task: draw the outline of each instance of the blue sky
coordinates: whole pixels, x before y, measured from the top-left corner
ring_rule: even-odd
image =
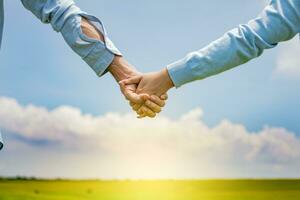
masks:
[[[50,110],[54,109],[62,105],[66,105],[78,108],[84,113],[100,116],[109,113],[127,113],[131,111],[120,93],[117,85],[109,74],[100,79],[94,73],[77,55],[73,53],[65,43],[60,35],[54,32],[49,25],[45,25],[39,22],[31,13],[24,9],[19,1],[5,1],[5,28],[2,49],[0,55],[0,96],[16,99],[21,105],[32,104]],[[90,1],[76,0],[77,4],[83,10],[100,18],[105,24],[110,37],[123,53],[126,58],[142,72],[148,72],[160,69],[181,58],[189,52],[203,47],[237,25],[246,22],[257,15],[264,7],[266,1],[260,0],[245,1],[235,0],[222,1],[216,0],[140,1],[136,0],[120,1],[113,0],[107,1]],[[200,107],[204,111],[203,122],[210,127],[214,127],[224,119],[236,124],[241,124],[251,132],[258,132],[266,126],[284,128],[300,136],[300,95],[299,90],[300,76],[292,76],[276,72],[281,56],[290,45],[279,45],[278,48],[266,51],[260,58],[223,74],[205,80],[192,83],[181,88],[170,92],[170,99],[162,115],[170,119],[176,120],[190,111]]]
[[[19,1],[6,1],[6,19],[3,49],[0,56],[1,60],[0,89],[1,95],[12,97],[25,104],[31,103],[53,108],[62,104],[72,105],[80,108],[85,112],[96,114],[101,114],[112,111],[128,112],[129,108],[122,98],[116,85],[109,74],[100,80],[85,63],[67,47],[60,35],[55,33],[49,25],[42,24],[23,8]],[[238,24],[246,22],[257,15],[264,5],[261,0],[249,1],[196,1],[166,1],[152,2],[129,1],[121,3],[117,1],[77,1],[79,6],[84,10],[101,18],[104,22],[111,38],[121,50],[129,61],[141,71],[147,72],[157,70],[182,57],[187,53],[201,48]],[[193,83],[170,93],[170,102],[163,113],[175,118],[191,109],[201,106],[206,114],[205,121],[212,126],[222,119],[227,118],[235,122],[243,123],[251,130],[256,130],[265,125],[282,126],[296,132],[300,132],[300,125],[297,120],[300,116],[300,95],[298,91],[299,81],[272,77],[279,49],[274,49],[268,51],[260,58],[245,65],[213,78]],[[104,91],[109,91],[109,95],[103,95]]]

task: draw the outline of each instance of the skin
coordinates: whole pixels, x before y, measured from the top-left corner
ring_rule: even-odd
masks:
[[[166,68],[158,72],[156,72],[145,74],[141,74],[124,80],[120,82],[120,84],[121,88],[125,88],[129,85],[134,84],[138,85],[136,91],[137,94],[146,94],[151,95],[149,99],[145,101],[145,105],[152,108],[159,113],[160,111],[158,107],[163,107],[165,103],[161,102],[160,103],[162,104],[152,105],[154,104],[152,103],[157,101],[157,97],[167,93],[170,89],[174,87],[174,83],[172,81]],[[150,111],[148,111],[148,110],[143,107],[141,107],[136,111],[140,118],[147,116],[144,114]]]
[[[143,115],[143,117],[147,116],[152,118],[156,116],[157,113],[161,112],[161,108],[165,105],[165,101],[166,101],[168,97],[166,93],[162,94],[158,96],[152,97],[146,93],[142,93],[138,94],[136,90],[138,85],[134,83],[132,84],[127,84],[123,87],[121,87],[121,91],[126,99],[130,101],[130,105],[134,111],[138,113],[139,115]],[[110,72],[117,82],[141,75],[141,73],[139,72],[131,65],[121,56],[115,56],[113,61],[108,68],[109,73]],[[91,38],[99,40],[103,42],[104,38],[101,32],[92,24],[86,19],[82,17],[81,27],[84,34]]]
[[[132,83],[134,84],[128,84],[124,87],[120,87],[123,94],[128,101],[130,101],[130,104],[134,111],[138,111],[139,109],[143,110],[145,115],[152,118],[156,116],[156,113],[162,109],[160,108],[158,111],[157,107],[161,107],[159,105],[163,105],[165,104],[165,100],[167,100],[167,96],[166,94],[160,95],[162,97],[158,98],[159,97],[155,98],[155,101],[149,100],[153,102],[150,104],[148,103],[149,106],[146,105],[145,102],[152,98],[149,95],[145,93],[137,94],[136,89],[137,91],[137,84]],[[123,57],[117,56],[116,56],[114,60],[108,69],[113,76],[117,82],[124,80],[134,77],[142,75],[132,67]]]

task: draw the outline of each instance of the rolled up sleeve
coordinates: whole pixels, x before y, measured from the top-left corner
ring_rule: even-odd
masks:
[[[115,55],[122,55],[120,52],[108,37],[104,27],[101,21],[96,17],[88,14],[82,11],[75,4],[73,0],[22,0],[23,6],[32,12],[32,13],[44,23],[50,23],[54,30],[61,33],[64,39],[74,52],[78,54],[95,72],[98,76],[102,76],[106,71],[108,67],[111,63]],[[81,27],[81,20],[83,16],[88,20],[103,34],[104,38],[104,42],[91,38],[83,34]]]
[[[265,49],[274,48],[279,42],[288,40],[294,37],[298,33],[300,32],[300,0],[272,0],[271,2],[256,19],[252,20],[248,24],[241,25],[225,34],[220,38],[202,49],[188,54],[186,57],[167,66],[170,76],[176,87],[180,87],[184,84],[197,80],[200,80],[220,73],[247,62],[252,59],[261,55]]]

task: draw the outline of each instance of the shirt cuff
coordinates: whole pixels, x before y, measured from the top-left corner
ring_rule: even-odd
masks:
[[[107,69],[112,62],[115,56],[112,52],[105,48],[104,45],[99,42],[100,43],[96,43],[94,47],[85,58],[84,56],[83,59],[94,71],[98,76],[103,76],[106,72],[107,74]]]
[[[107,71],[107,69],[113,60],[116,55],[122,56],[120,52],[111,41],[108,37],[105,30],[103,25],[100,20],[93,16],[87,14],[82,12],[77,15],[69,18],[64,25],[61,32],[64,38],[69,45],[73,50],[75,52],[93,69],[98,76],[104,75]],[[89,37],[82,32],[81,25],[81,20],[83,16],[98,29],[97,30],[101,32],[104,38],[104,42]]]
[[[100,41],[96,41],[96,46],[88,56],[83,59],[88,63],[92,63],[92,65],[94,61],[96,63],[92,66],[89,64],[99,77],[100,76],[101,76],[108,72],[108,69],[107,69],[112,62],[115,56],[115,55],[122,56],[122,54],[119,50],[109,38],[102,22],[96,17],[85,13],[81,13],[80,16],[85,18],[97,28],[97,30],[101,32],[104,38],[104,42]],[[92,43],[94,39],[89,38],[81,31],[80,30],[81,37],[86,40],[91,40]]]
[[[190,67],[187,61],[187,59],[182,59],[180,60],[175,62],[167,66],[167,69],[171,79],[173,82],[176,88],[178,88],[185,84],[194,80],[193,76],[194,77],[195,76]]]

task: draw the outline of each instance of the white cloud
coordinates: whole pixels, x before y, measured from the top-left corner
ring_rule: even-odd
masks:
[[[283,43],[280,47],[280,51],[277,60],[275,73],[279,75],[282,75],[291,78],[300,78],[300,56],[299,58],[300,46],[299,38],[297,35],[295,38],[290,41]]]
[[[47,177],[59,176],[68,177],[135,178],[192,178],[215,177],[278,177],[282,176],[299,177],[300,157],[300,138],[283,128],[266,127],[257,133],[250,133],[242,124],[235,124],[227,120],[223,121],[215,127],[209,128],[201,119],[203,113],[201,109],[195,109],[175,121],[163,116],[153,120],[137,120],[133,114],[108,113],[102,116],[94,116],[81,113],[79,109],[67,106],[63,106],[50,111],[45,108],[32,105],[22,106],[13,99],[2,97],[0,101],[0,128],[7,132],[17,134],[6,142],[6,150],[0,153],[0,175],[33,175]],[[36,145],[34,141],[49,141],[49,145]]]

